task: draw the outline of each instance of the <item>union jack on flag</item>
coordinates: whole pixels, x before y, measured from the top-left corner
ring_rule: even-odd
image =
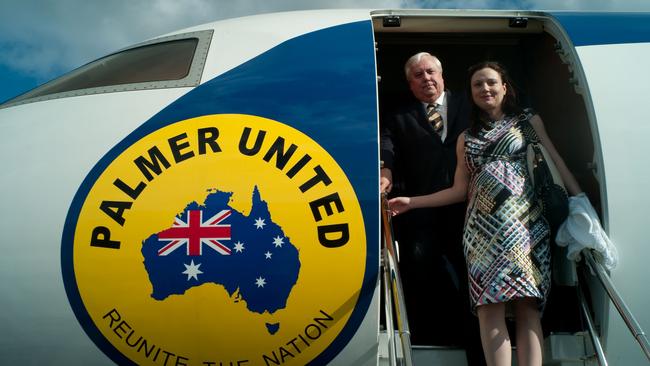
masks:
[[[203,244],[223,255],[230,255],[232,250],[222,243],[221,240],[231,240],[231,224],[220,224],[231,215],[231,210],[222,210],[218,213],[207,220],[203,221],[203,210],[190,210],[187,215],[187,222],[176,216],[175,221],[171,228],[161,231],[158,235],[159,241],[170,242],[157,251],[159,256],[165,256],[182,246],[187,245],[186,250],[188,256],[201,256],[202,252]]]

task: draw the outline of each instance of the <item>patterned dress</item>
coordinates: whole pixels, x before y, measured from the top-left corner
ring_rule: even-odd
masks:
[[[527,170],[526,159],[526,141],[532,127],[528,123],[521,125],[518,119],[528,119],[533,115],[529,110],[523,115],[492,122],[489,129],[481,129],[476,137],[469,131],[465,131],[465,161],[470,174],[467,210],[463,242],[468,271],[470,296],[473,310],[479,305],[504,302],[523,297],[533,297],[538,299],[539,308],[542,312],[550,284],[550,266],[549,227],[542,215],[541,208],[534,198],[532,182]]]

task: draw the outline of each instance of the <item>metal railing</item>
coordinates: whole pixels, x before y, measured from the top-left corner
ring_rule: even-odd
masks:
[[[388,337],[389,357],[390,365],[398,365],[397,348],[400,347],[402,356],[401,360],[405,366],[413,366],[411,350],[410,334],[400,274],[397,263],[397,255],[394,243],[391,219],[386,194],[382,193],[381,198],[382,236],[383,282],[385,305],[386,327]],[[394,318],[396,321],[398,340],[395,336],[395,327],[392,322]]]
[[[595,355],[597,359],[600,366],[608,366],[606,358],[596,330],[587,304],[587,300],[581,285],[582,284],[578,283],[577,288],[577,293],[581,312],[585,321],[592,345],[594,349]]]
[[[640,345],[647,359],[650,361],[650,345],[643,330],[614,286],[605,269],[602,264],[598,263],[594,258],[590,250],[585,250],[582,254],[584,255],[586,263],[593,271],[619,313],[636,340]]]

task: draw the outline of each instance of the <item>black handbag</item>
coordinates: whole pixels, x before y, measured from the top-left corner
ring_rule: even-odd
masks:
[[[528,115],[522,119],[529,131],[523,135],[529,136],[527,151],[527,160],[529,173],[532,179],[536,197],[542,207],[543,215],[549,224],[552,232],[556,232],[560,225],[566,220],[569,211],[568,202],[568,195],[563,183],[560,175],[552,159],[544,147],[540,142],[534,129],[528,120]]]

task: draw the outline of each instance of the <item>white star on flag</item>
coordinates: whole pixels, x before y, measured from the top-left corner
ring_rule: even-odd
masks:
[[[255,220],[255,225],[257,229],[263,229],[263,227],[265,224],[265,220],[261,218],[259,218]]]
[[[244,247],[244,243],[242,243],[238,241],[234,246],[234,250],[241,253],[243,251]]]
[[[272,252],[271,254],[268,250],[265,254],[266,259],[271,259],[272,255]]]
[[[256,280],[256,284],[258,288],[260,287],[264,287],[264,286],[266,283],[265,279],[260,276]]]
[[[187,278],[188,282],[191,278],[198,280],[198,274],[202,274],[203,272],[198,269],[201,265],[201,263],[200,263],[196,265],[194,264],[193,259],[190,264],[191,265],[184,264],[185,268],[187,269],[181,273],[186,274],[187,274]]]
[[[273,239],[273,243],[275,246],[276,247],[282,247],[283,242],[283,238],[282,238],[278,236]]]

